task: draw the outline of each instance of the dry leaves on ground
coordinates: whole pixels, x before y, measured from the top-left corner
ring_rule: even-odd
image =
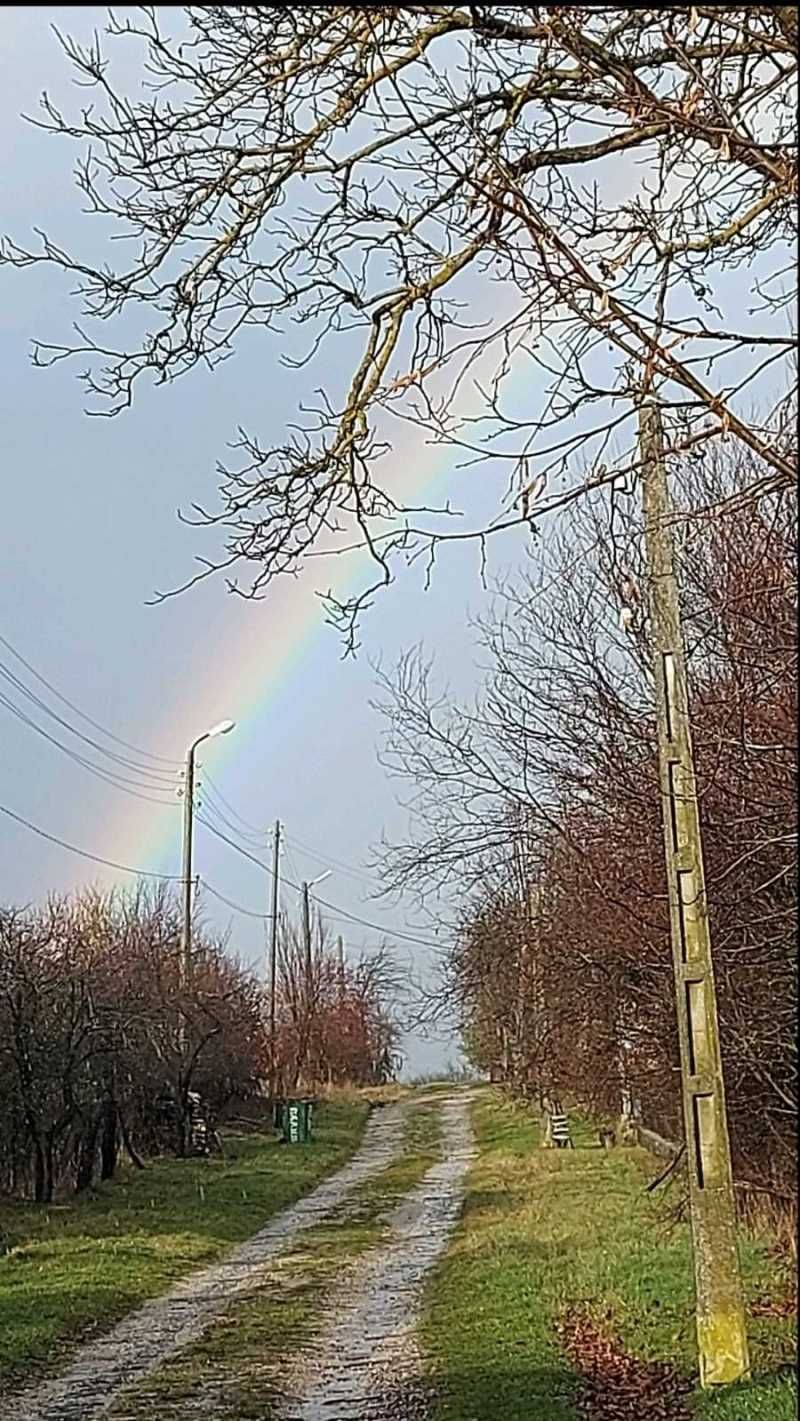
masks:
[[[596,1321],[585,1314],[573,1311],[564,1318],[558,1329],[562,1343],[581,1376],[583,1384],[578,1404],[580,1414],[587,1421],[640,1421],[645,1416],[651,1421],[690,1421],[685,1399],[692,1385],[666,1364],[647,1363],[630,1356],[614,1338],[600,1328]]]

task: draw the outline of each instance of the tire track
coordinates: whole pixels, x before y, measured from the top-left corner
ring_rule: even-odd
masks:
[[[361,1146],[346,1165],[289,1208],[281,1212],[247,1242],[237,1247],[221,1262],[188,1277],[165,1294],[146,1303],[102,1337],[83,1346],[65,1371],[7,1399],[3,1412],[4,1421],[90,1421],[108,1412],[126,1389],[154,1372],[167,1358],[200,1338],[218,1314],[229,1307],[237,1294],[245,1294],[279,1255],[293,1246],[299,1235],[326,1219],[345,1202],[351,1192],[386,1168],[396,1157],[402,1144],[405,1104],[387,1106],[371,1115]]]
[[[343,1305],[300,1365],[300,1382],[277,1406],[279,1421],[422,1421],[428,1411],[415,1326],[422,1285],[445,1247],[462,1207],[465,1174],[474,1153],[467,1098],[463,1094],[443,1099],[443,1160],[432,1167],[390,1217],[390,1236],[363,1268],[353,1296]]]

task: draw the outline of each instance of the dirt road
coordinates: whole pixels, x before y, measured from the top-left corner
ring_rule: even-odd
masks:
[[[290,1338],[281,1366],[271,1366],[261,1414],[276,1421],[414,1421],[428,1415],[421,1360],[415,1338],[415,1320],[422,1284],[446,1243],[461,1206],[464,1176],[472,1149],[467,1099],[462,1091],[438,1098],[442,1132],[441,1158],[390,1214],[380,1243],[357,1264],[344,1295],[334,1295],[322,1309],[310,1342],[307,1336],[294,1348]],[[281,1258],[297,1248],[304,1234],[324,1221],[329,1228],[345,1227],[352,1198],[393,1163],[402,1151],[407,1103],[378,1110],[371,1118],[363,1143],[350,1162],[217,1265],[192,1276],[126,1318],[105,1336],[83,1347],[64,1371],[13,1398],[3,1412],[6,1421],[80,1421],[145,1414],[135,1403],[143,1384],[158,1386],[161,1417],[236,1416],[236,1377],[226,1376],[224,1386],[216,1385],[213,1402],[207,1383],[195,1396],[169,1396],[168,1365],[223,1319],[229,1332],[236,1330],[237,1310],[280,1266]]]

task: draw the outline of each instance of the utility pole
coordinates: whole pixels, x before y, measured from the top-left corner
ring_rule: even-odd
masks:
[[[277,947],[279,904],[280,835],[281,829],[280,820],[276,820],[274,830],[271,908],[269,958],[269,998],[271,1089],[272,1097],[276,1094],[277,1059],[276,1054],[276,1000],[277,978]]]
[[[304,950],[305,954],[304,963],[306,1009],[310,1020],[312,977],[312,945],[309,883],[303,880],[302,890]]]
[[[192,869],[195,757],[198,746],[210,738],[229,733],[236,725],[232,720],[223,720],[196,738],[188,748],[185,767],[182,860],[182,891],[183,902],[179,965],[179,980],[182,987],[187,987],[191,979],[192,923]]]
[[[305,1016],[304,1035],[305,1039],[304,1064],[308,1061],[311,1046],[312,1024],[312,944],[310,902],[310,884],[306,881],[302,881],[302,888],[303,936],[304,942],[304,1002]]]
[[[312,1020],[314,1007],[313,976],[312,929],[310,903],[310,889],[330,876],[332,870],[327,870],[310,882],[304,881],[301,886],[303,917],[305,995],[307,1051],[311,1040]]]
[[[344,944],[342,935],[339,935],[337,939],[338,968],[339,976],[339,990],[340,998],[344,998],[345,980],[345,963]]]
[[[192,899],[193,808],[194,804],[195,754],[196,744],[192,744],[187,755],[184,782],[182,865],[182,922],[179,964],[179,985],[184,989],[188,987],[191,975]]]
[[[695,773],[688,705],[687,676],[673,544],[661,414],[654,395],[645,393],[639,406],[639,430],[659,753],[660,782],[680,1050],[682,1090],[695,1272],[697,1332],[701,1386],[706,1387],[734,1382],[749,1376],[749,1361],[736,1235],[736,1214],[726,1113]]]

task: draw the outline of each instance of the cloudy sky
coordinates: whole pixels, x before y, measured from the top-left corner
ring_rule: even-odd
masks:
[[[39,266],[26,271],[0,270],[0,345],[6,461],[1,533],[5,570],[0,586],[0,804],[46,833],[96,856],[139,870],[175,875],[179,869],[180,811],[175,775],[188,743],[223,716],[237,720],[235,733],[206,747],[201,811],[258,857],[268,857],[267,827],[280,817],[288,839],[282,872],[295,882],[333,870],[321,891],[331,929],[356,953],[397,932],[417,973],[430,976],[436,961],[429,924],[409,905],[378,902],[364,868],[382,834],[403,839],[410,829],[401,786],[387,776],[376,756],[382,722],[369,704],[376,691],[371,659],[391,665],[401,651],[423,639],[441,680],[458,696],[471,695],[481,683],[469,618],[485,606],[475,546],[443,551],[429,591],[421,564],[403,571],[363,622],[361,656],[343,662],[336,633],[324,625],[319,591],[356,585],[360,566],[314,564],[255,604],[230,596],[217,580],[156,606],[146,605],[156,591],[176,586],[221,548],[214,535],[179,523],[176,509],[216,503],[215,464],[241,424],[267,445],[283,441],[286,425],[309,392],[309,375],[281,365],[281,354],[303,348],[253,331],[216,373],[198,371],[168,387],[139,390],[135,408],[113,421],[86,417],[75,365],[36,370],[30,362],[31,339],[68,340],[79,310],[61,273]],[[85,255],[103,251],[98,226],[83,215],[72,175],[79,150],[23,121],[21,114],[35,115],[43,89],[68,114],[84,103],[51,26],[86,42],[106,21],[100,7],[10,7],[0,13],[0,100],[4,140],[4,229],[21,244],[35,245],[34,226]],[[265,871],[198,824],[195,872],[245,914],[206,896],[205,911],[245,960],[262,969],[265,909],[269,886]],[[27,903],[86,882],[131,882],[131,877],[68,851],[0,812],[0,898]],[[393,456],[392,478],[417,501],[454,502],[479,519],[494,513],[504,490],[485,465],[464,474],[402,424]],[[746,298],[741,270],[718,273],[714,295],[739,329],[760,268],[754,265]],[[615,158],[601,165],[605,197],[625,197],[643,182],[643,167]],[[431,1069],[455,1054],[451,1039],[408,1041],[410,1070]],[[63,718],[121,756],[113,762],[31,702],[5,673],[17,676]],[[16,659],[12,647],[75,707],[139,750],[133,752],[97,733]],[[491,550],[491,572],[502,573],[522,559],[523,539],[515,532]],[[114,76],[128,90],[139,76],[134,48],[114,46]],[[525,372],[512,391],[521,415],[536,397],[535,384]],[[743,395],[748,404],[775,397],[770,371]],[[337,388],[343,370],[339,369],[317,362],[312,382]],[[739,379],[738,355],[725,366],[732,385]],[[485,296],[469,291],[474,315]],[[115,783],[91,772],[104,763]],[[284,905],[295,909],[297,895],[287,889]]]
[[[238,720],[235,733],[207,748],[205,761],[216,788],[247,824],[258,830],[281,818],[289,838],[283,871],[296,882],[333,869],[320,894],[348,913],[429,939],[431,929],[409,906],[374,903],[363,867],[382,832],[404,834],[408,815],[397,800],[403,788],[388,778],[375,757],[381,722],[368,703],[375,690],[370,657],[390,661],[422,636],[452,688],[469,693],[479,680],[466,618],[483,604],[475,552],[447,552],[427,593],[421,567],[402,574],[364,623],[362,654],[343,663],[337,634],[324,626],[317,591],[330,585],[331,571],[322,569],[254,604],[241,602],[214,581],[158,607],[146,605],[155,590],[175,585],[192,571],[195,554],[214,555],[214,536],[184,527],[175,516],[177,507],[215,499],[214,463],[241,421],[279,438],[286,413],[302,394],[299,376],[280,367],[276,348],[252,342],[213,376],[199,372],[167,389],[142,391],[134,409],[116,421],[87,418],[74,367],[40,371],[30,364],[30,340],[66,338],[78,312],[62,275],[39,267],[29,271],[3,270],[0,338],[5,446],[0,634],[69,701],[121,738],[163,760],[146,760],[97,734],[0,645],[0,661],[60,714],[133,764],[110,762],[28,701],[5,677],[1,693],[68,749],[112,770],[124,786],[99,779],[1,704],[0,803],[30,823],[90,853],[137,868],[178,873],[181,810],[171,776],[190,739],[223,715]],[[80,101],[51,25],[85,40],[105,19],[99,7],[38,7],[3,10],[2,77],[5,230],[24,243],[35,224],[69,247],[91,241],[71,174],[77,150],[23,122],[22,113],[35,114],[43,89],[68,108]],[[86,882],[132,881],[76,855],[0,815],[0,897],[26,903]],[[229,899],[258,913],[267,902],[268,882],[260,869],[198,826],[195,869]],[[207,899],[207,912],[248,963],[263,961],[263,924]],[[408,440],[396,459],[417,480],[437,477],[436,498],[446,498],[451,483],[440,457]],[[428,1069],[455,1055],[453,1041],[414,1039],[406,1043],[411,1070]],[[376,942],[380,934],[328,912],[332,927],[354,951]],[[404,944],[418,971],[430,971],[433,955],[423,944]],[[520,546],[510,542],[501,557],[514,562]]]

